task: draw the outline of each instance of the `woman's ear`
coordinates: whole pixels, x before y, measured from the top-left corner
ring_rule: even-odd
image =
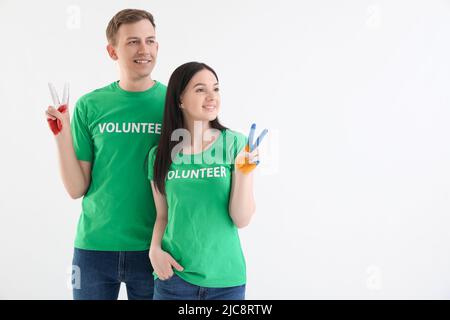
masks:
[[[179,103],[179,107],[182,109],[184,109],[183,102],[182,101],[182,97],[180,97]]]

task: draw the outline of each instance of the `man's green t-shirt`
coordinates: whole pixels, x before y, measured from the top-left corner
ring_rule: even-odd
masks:
[[[181,272],[174,269],[176,274],[186,281],[195,285],[207,287],[230,287],[246,284],[246,267],[237,228],[234,224],[229,214],[229,205],[232,177],[236,155],[242,150],[246,143],[246,136],[230,130],[224,130],[207,150],[194,155],[177,154],[167,174],[165,186],[168,209],[168,222],[161,243],[163,250],[171,254],[174,259],[185,269]],[[153,180],[153,168],[157,149],[156,145],[149,153],[149,163],[148,176],[149,180]],[[154,272],[155,280],[158,276]]]
[[[82,201],[82,212],[79,220],[75,242],[75,248],[91,250],[118,251],[136,251],[149,249],[156,213],[151,188],[147,179],[147,156],[150,149],[158,143],[160,136],[166,90],[165,86],[156,81],[150,89],[140,92],[131,92],[123,90],[116,82],[87,94],[78,100],[73,114],[71,125],[74,147],[78,160],[91,162],[91,183]]]

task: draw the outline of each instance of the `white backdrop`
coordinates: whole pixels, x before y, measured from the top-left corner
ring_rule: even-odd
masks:
[[[240,232],[248,267],[247,299],[333,299],[450,298],[450,148],[448,142],[450,134],[450,1],[369,1],[365,0],[275,1],[250,0],[132,1],[24,1],[0,0],[0,91],[1,103],[0,132],[1,143],[0,262],[0,299],[72,299],[69,283],[74,238],[81,202],[72,200],[66,195],[59,174],[55,142],[44,117],[44,110],[51,102],[46,82],[53,81],[61,91],[64,80],[71,82],[71,106],[83,94],[118,79],[118,68],[106,53],[105,29],[110,17],[123,8],[147,9],[155,15],[160,50],[154,78],[166,84],[172,71],[182,63],[193,60],[205,62],[217,70],[221,84],[223,123],[246,134],[251,122],[270,129],[269,138],[264,144],[262,164],[256,176],[257,213],[251,225]],[[123,290],[119,297],[127,298]]]

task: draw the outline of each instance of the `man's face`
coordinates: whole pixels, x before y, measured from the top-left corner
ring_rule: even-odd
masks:
[[[122,74],[132,80],[138,80],[144,78],[149,77],[155,65],[158,49],[158,44],[155,37],[155,29],[149,20],[142,20],[135,23],[121,25],[116,35],[116,43],[114,46],[108,45],[107,49],[112,59],[117,60]]]

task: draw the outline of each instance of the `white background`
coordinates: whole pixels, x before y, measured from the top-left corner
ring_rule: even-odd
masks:
[[[105,33],[107,23],[116,12],[124,8],[142,8],[154,13],[160,46],[159,59],[152,77],[166,84],[172,71],[182,63],[194,60],[209,63],[219,74],[222,96],[222,119],[225,125],[246,133],[252,122],[271,131],[262,151],[266,156],[256,176],[257,213],[251,225],[240,232],[248,267],[247,299],[335,299],[450,298],[450,148],[448,142],[450,134],[450,1],[367,1],[363,0],[327,1],[198,0],[184,1],[24,1],[0,0],[0,90],[1,106],[0,129],[1,146],[0,185],[0,299],[72,299],[69,281],[74,239],[81,203],[70,199],[66,194],[59,176],[56,147],[43,112],[51,101],[46,82],[53,81],[61,92],[64,81],[71,82],[71,106],[83,94],[118,79],[118,68],[107,55]],[[127,298],[123,289],[119,297]]]

